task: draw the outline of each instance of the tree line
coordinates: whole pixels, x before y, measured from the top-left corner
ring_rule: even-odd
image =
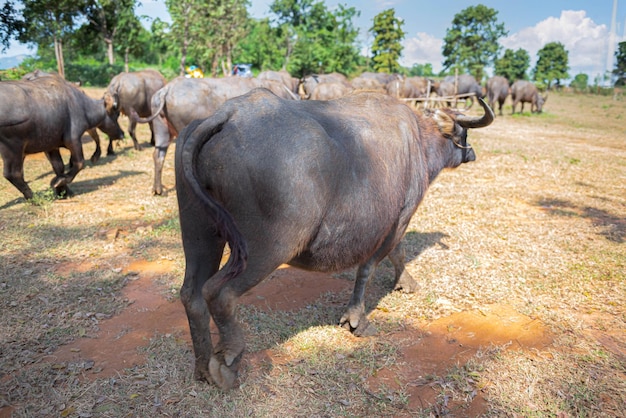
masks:
[[[456,73],[470,73],[480,81],[485,80],[487,67],[510,80],[530,79],[547,88],[561,85],[562,81],[569,78],[568,53],[563,44],[553,41],[539,49],[536,65],[531,69],[530,57],[526,49],[503,50],[498,41],[509,34],[503,22],[498,22],[498,11],[480,4],[466,8],[455,15],[445,35],[442,53],[444,59],[442,72],[434,75],[431,64],[416,64],[407,69],[398,64],[403,51],[404,21],[395,15],[394,9],[388,9],[375,16],[367,34],[369,45],[361,45],[358,29],[353,20],[361,15],[358,9],[341,4],[331,11],[322,0],[275,0],[269,5],[271,18],[253,19],[249,13],[250,2],[246,0],[164,0],[172,22],[153,19],[148,30],[141,23],[150,19],[135,12],[139,4],[136,0],[7,0],[0,12],[0,43],[4,51],[12,39],[37,47],[37,58],[26,62],[26,66],[53,69],[67,78],[108,81],[113,75],[130,68],[158,67],[168,79],[183,73],[188,65],[195,65],[213,77],[229,74],[234,62],[249,63],[258,71],[283,69],[298,77],[313,73],[339,72],[349,76],[366,71],[397,73],[413,76],[442,76]],[[621,45],[615,72],[619,81],[624,79],[623,49]],[[361,53],[366,48],[369,54]]]

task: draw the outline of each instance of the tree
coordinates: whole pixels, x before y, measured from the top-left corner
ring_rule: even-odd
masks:
[[[569,78],[568,72],[568,53],[565,49],[564,45],[559,42],[550,42],[538,51],[538,58],[534,72],[534,80],[543,84],[550,90],[553,81],[558,88],[560,85],[560,80]]]
[[[415,64],[411,65],[413,66],[406,72],[408,76],[431,77],[435,75],[433,71],[432,65],[431,63],[421,64]]]
[[[0,43],[1,47],[0,52],[4,52],[9,46],[11,38],[18,38],[24,26],[24,22],[21,21],[18,16],[18,12],[14,8],[12,0],[7,0],[0,11]]]
[[[618,48],[615,53],[616,60],[614,69],[611,73],[616,77],[615,86],[622,86],[626,85],[626,41],[618,43]]]
[[[395,9],[387,9],[375,16],[373,20],[373,25],[369,32],[373,34],[374,39],[371,51],[374,71],[378,72],[397,73],[400,69],[399,60],[403,48],[400,42],[404,39],[405,33],[402,29],[403,24],[403,20],[395,17]]]
[[[499,75],[505,77],[511,84],[517,80],[524,80],[528,79],[527,72],[530,66],[530,57],[527,51],[521,48],[517,49],[519,50],[514,51],[510,49],[506,49],[502,57],[495,60],[494,67],[494,71],[495,75]]]
[[[120,38],[124,37],[126,42],[130,42],[134,38],[130,34],[134,25],[141,25],[133,12],[137,4],[137,0],[87,0],[82,10],[83,15],[85,16],[91,29],[100,35],[106,46],[108,62],[111,65],[115,64],[114,53],[116,37]],[[120,34],[125,32],[126,36]]]
[[[283,41],[281,48],[284,53],[284,60],[282,68],[287,69],[290,73],[302,76],[312,73],[325,73],[337,71],[346,74],[350,73],[358,65],[359,57],[356,41],[358,33],[351,20],[360,13],[353,8],[339,5],[335,12],[328,11],[323,1],[303,0],[277,0],[270,5],[270,9],[275,15]]]
[[[282,27],[273,27],[270,23],[269,17],[262,19],[250,19],[248,23],[248,36],[241,40],[236,49],[234,56],[234,60],[238,62],[249,63],[255,68],[263,70],[274,70],[287,69],[283,67],[285,54],[282,47],[284,38],[282,31]]]
[[[498,39],[509,34],[503,23],[498,23],[497,18],[498,11],[480,4],[476,6],[470,6],[454,16],[451,27],[446,32],[442,53],[445,58],[443,65],[444,69],[449,70],[457,68],[462,71],[469,72],[480,82],[483,78],[484,68],[494,62],[500,49]]]
[[[589,78],[587,74],[583,73],[580,73],[575,76],[573,81],[570,83],[570,87],[571,87],[575,90],[580,92],[584,92],[587,90],[588,86],[588,82]]]
[[[18,38],[21,42],[29,44],[36,44],[39,48],[46,49],[53,45],[58,72],[63,78],[65,75],[65,67],[63,51],[63,46],[68,37],[75,30],[75,23],[79,16],[80,4],[81,0],[24,0],[22,14],[24,21],[24,27]]]

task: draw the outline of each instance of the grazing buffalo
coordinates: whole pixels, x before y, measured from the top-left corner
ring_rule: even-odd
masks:
[[[151,115],[146,118],[141,118],[133,111],[130,118],[141,123],[153,122],[153,130],[155,137],[155,149],[153,155],[155,170],[154,176],[153,193],[160,196],[163,192],[162,181],[162,172],[167,150],[172,139],[189,123],[195,119],[205,118],[211,115],[228,99],[244,94],[257,87],[265,87],[269,89],[275,94],[286,99],[293,99],[298,97],[288,90],[282,83],[271,80],[261,80],[254,78],[235,77],[219,78],[196,78],[177,77],[153,95],[151,106]]]
[[[192,122],[179,136],[175,157],[177,194],[186,268],[181,297],[188,317],[196,360],[194,377],[214,382],[223,389],[233,388],[244,348],[244,335],[235,318],[236,300],[284,263],[304,269],[328,272],[358,266],[354,291],[340,324],[358,335],[369,335],[364,303],[365,288],[379,262],[388,255],[396,270],[395,288],[413,292],[418,285],[404,268],[404,256],[400,242],[411,219],[431,183],[443,168],[453,168],[475,159],[474,151],[467,142],[468,129],[488,126],[494,119],[492,110],[480,99],[486,114],[480,117],[469,117],[447,109],[427,113],[421,116],[397,100],[384,94],[365,92],[357,93],[332,101],[310,101],[288,102],[262,89],[228,101],[212,117]],[[209,324],[211,316],[219,330],[219,341],[213,345]],[[230,249],[229,261],[219,269],[226,243]]]
[[[108,85],[107,90],[111,95],[117,95],[119,98],[119,109],[124,115],[129,116],[129,121],[128,132],[132,139],[135,150],[140,149],[135,132],[137,122],[130,117],[132,108],[140,117],[146,117],[151,115],[151,99],[155,92],[162,88],[167,82],[161,73],[155,70],[148,69],[143,71],[121,73],[115,76]],[[107,151],[108,156],[114,153],[111,139]],[[154,132],[152,124],[150,122],[151,136],[151,143],[154,144]]]
[[[505,77],[499,76],[494,76],[489,79],[486,84],[488,103],[491,108],[495,109],[496,101],[499,106],[499,115],[502,115],[502,109],[505,101],[509,93],[509,85],[508,81]]]
[[[518,80],[511,86],[512,110],[512,114],[515,114],[515,109],[518,103],[521,103],[521,108],[520,113],[523,113],[524,103],[527,102],[531,104],[531,112],[541,113],[543,105],[547,99],[547,96],[541,96],[536,86],[529,81],[523,80]]]
[[[0,83],[0,97],[11,100],[0,100],[0,151],[4,164],[4,176],[28,199],[33,198],[33,192],[24,180],[23,166],[25,155],[44,152],[51,164],[56,175],[50,183],[57,195],[64,196],[72,194],[67,186],[84,166],[84,160],[81,139],[84,132],[103,123],[106,117],[116,112],[116,99],[107,93],[99,100],[91,99],[80,90],[58,76],[41,76],[28,81],[6,81]],[[70,168],[67,174],[59,151],[61,147],[68,148],[71,154]]]

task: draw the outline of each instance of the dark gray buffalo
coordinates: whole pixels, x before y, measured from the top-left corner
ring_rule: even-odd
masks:
[[[86,131],[89,135],[94,140],[95,146],[94,152],[90,158],[90,161],[95,164],[101,158],[101,141],[98,133],[98,129],[104,132],[109,138],[109,147],[111,147],[112,140],[124,138],[124,133],[121,129],[117,121],[117,116],[118,112],[114,111],[111,115],[107,115],[101,123],[97,127],[91,128]],[[77,87],[77,84],[67,81],[56,73],[49,73],[38,69],[34,71],[22,76],[22,80],[28,80],[28,81],[43,77],[56,77],[62,82],[68,83],[73,87]],[[118,107],[118,103],[114,102],[112,106],[113,109]],[[120,100],[116,95],[110,97],[112,97],[114,101]]]
[[[24,179],[23,166],[25,155],[44,152],[51,164],[56,175],[50,183],[57,195],[71,195],[68,185],[84,166],[84,159],[81,138],[84,132],[101,124],[107,117],[117,111],[115,98],[106,93],[103,99],[97,100],[90,98],[78,89],[58,76],[45,76],[26,81],[0,81],[0,117],[0,152],[4,165],[4,177],[10,182],[29,200],[34,195]],[[63,161],[59,151],[62,146],[71,152],[70,170],[66,173]]]
[[[407,106],[384,94],[364,92],[329,101],[284,101],[265,90],[254,90],[248,94],[228,101],[210,118],[192,122],[181,134],[176,149],[176,184],[186,268],[181,297],[188,317],[196,360],[194,377],[214,382],[223,389],[233,388],[245,345],[243,332],[235,318],[236,300],[284,263],[303,269],[327,272],[358,266],[354,291],[340,324],[358,335],[369,335],[364,303],[365,287],[380,261],[388,255],[396,270],[395,288],[413,292],[418,285],[404,268],[404,256],[400,242],[411,219],[431,183],[442,170],[475,160],[475,153],[467,142],[468,129],[488,126],[494,118],[492,110],[481,100],[485,113],[482,117],[470,117],[445,109],[419,116]],[[211,316],[219,330],[219,341],[213,345],[209,324]],[[230,257],[223,269],[219,268],[226,243],[230,248]]]
[[[141,123],[153,122],[152,126],[155,140],[155,149],[153,155],[155,170],[154,176],[153,193],[160,196],[163,192],[162,179],[162,172],[167,150],[172,139],[188,124],[193,120],[209,117],[228,99],[244,94],[257,87],[266,87],[276,94],[286,99],[298,98],[285,87],[283,83],[272,80],[261,80],[254,78],[235,77],[219,78],[193,78],[177,77],[153,95],[151,106],[151,115],[146,118],[141,118],[133,111],[130,118]]]
[[[518,103],[521,103],[520,113],[523,113],[524,103],[526,102],[531,104],[531,112],[541,113],[543,105],[547,99],[547,96],[541,96],[536,86],[532,82],[524,80],[518,80],[511,85],[512,110],[512,114],[515,114],[515,109]]]
[[[143,71],[121,73],[115,76],[108,85],[107,90],[111,95],[117,95],[119,98],[119,109],[124,115],[129,116],[129,121],[128,132],[132,139],[135,150],[140,149],[135,132],[137,122],[130,117],[132,108],[140,117],[146,117],[151,115],[151,99],[155,92],[162,88],[167,82],[161,73],[155,70],[148,69]],[[114,155],[112,143],[110,140],[107,150],[107,155]],[[150,122],[151,136],[151,144],[154,144],[154,132],[152,124]]]
[[[447,97],[456,95],[473,94],[473,96],[471,96],[466,97],[470,102],[468,109],[472,106],[474,101],[474,97],[483,98],[483,91],[480,85],[472,75],[468,74],[462,74],[457,77],[453,76],[448,76],[443,79],[436,88],[437,94],[441,97]],[[447,102],[447,106],[451,106],[451,102]]]
[[[493,109],[495,109],[495,104],[498,103],[499,107],[499,115],[503,115],[502,110],[504,103],[506,99],[509,94],[510,87],[508,81],[505,77],[499,76],[493,76],[488,80],[486,85],[488,102],[489,106]]]

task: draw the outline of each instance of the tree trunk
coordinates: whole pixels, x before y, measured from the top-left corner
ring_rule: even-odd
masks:
[[[124,66],[125,72],[129,73],[129,47],[126,47],[125,49],[124,62]]]
[[[63,52],[62,45],[62,41],[60,40],[55,36],[54,39],[54,44],[55,56],[57,63],[57,71],[60,76],[64,78],[65,78],[64,69]]]
[[[105,41],[107,45],[107,53],[109,64],[110,65],[114,65],[114,60],[113,41],[110,39],[105,39]]]

